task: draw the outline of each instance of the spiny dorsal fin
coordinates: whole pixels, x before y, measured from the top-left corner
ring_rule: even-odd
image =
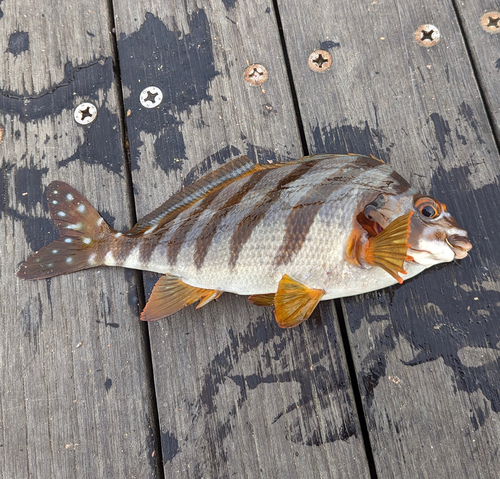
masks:
[[[414,259],[406,254],[409,247],[408,239],[410,232],[410,223],[413,212],[410,212],[397,218],[388,225],[384,230],[374,237],[369,238],[363,249],[363,255],[366,262],[373,266],[379,266],[392,276],[402,285],[403,279],[400,274],[407,274],[403,268],[404,262],[413,260]]]
[[[100,248],[105,247],[107,241],[114,232],[83,195],[66,183],[61,181],[53,181],[48,187],[46,193],[50,214],[59,231],[60,238],[39,250],[24,262],[17,274],[21,278],[29,280],[42,279],[73,272],[100,265],[100,263],[91,259],[99,257]]]
[[[151,295],[141,315],[141,320],[150,322],[159,320],[168,316],[199,300],[198,308],[203,306],[212,300],[218,298],[222,293],[221,291],[204,289],[191,286],[183,282],[180,278],[169,275],[164,275],[158,281],[154,287]]]
[[[151,233],[175,218],[183,211],[196,202],[200,200],[209,194],[238,179],[264,168],[277,167],[274,165],[260,165],[256,164],[249,158],[245,156],[240,156],[201,178],[172,196],[162,205],[138,221],[138,223],[125,234],[130,235],[137,235],[143,233]]]
[[[285,274],[279,282],[278,289],[274,299],[275,309],[275,317],[280,327],[285,328],[293,328],[309,318],[318,303],[326,292],[324,290],[312,289],[296,281],[289,276]]]

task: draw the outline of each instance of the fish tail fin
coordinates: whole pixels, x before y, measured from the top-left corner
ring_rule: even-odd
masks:
[[[408,239],[410,231],[410,224],[413,211],[397,218],[393,221],[381,232],[368,240],[363,251],[364,257],[368,264],[381,267],[401,284],[403,283],[403,279],[399,274],[407,274],[404,268],[404,262],[414,260],[407,253],[409,246]]]
[[[90,268],[104,264],[105,251],[109,251],[110,241],[116,233],[104,220],[86,198],[68,184],[60,181],[54,181],[49,185],[46,193],[51,217],[59,230],[60,238],[39,250],[22,264],[17,274],[20,278],[28,280],[42,279]]]

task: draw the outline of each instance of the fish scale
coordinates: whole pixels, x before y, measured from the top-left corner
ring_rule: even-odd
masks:
[[[374,158],[356,155],[315,155],[287,163],[255,165],[246,157],[238,158],[183,189],[124,233],[113,231],[81,194],[63,182],[53,182],[48,188],[49,209],[62,237],[36,253],[21,266],[18,275],[26,279],[41,279],[101,265],[120,266],[163,273],[140,318],[149,321],[161,319],[196,301],[203,306],[225,292],[249,295],[252,303],[262,306],[274,306],[278,325],[291,328],[308,318],[318,301],[366,292],[402,282],[432,265],[465,257],[472,246],[444,205],[430,197],[422,195],[386,164]]]

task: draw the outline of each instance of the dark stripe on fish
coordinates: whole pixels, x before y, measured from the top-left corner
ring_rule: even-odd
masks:
[[[174,265],[176,262],[181,249],[187,236],[202,214],[210,205],[222,190],[217,190],[203,199],[200,204],[189,216],[176,230],[168,242],[167,257],[170,265]]]
[[[195,265],[199,270],[202,266],[214,237],[218,228],[224,219],[231,211],[232,207],[238,204],[243,199],[245,195],[255,187],[272,169],[265,169],[263,170],[257,171],[251,175],[249,180],[243,185],[239,191],[228,200],[226,202],[209,221],[200,234],[196,243],[194,258]]]
[[[384,164],[381,161],[370,157],[357,157],[353,162],[349,163],[342,167],[331,176],[326,179],[306,192],[291,210],[287,217],[285,225],[286,227],[282,243],[275,257],[275,266],[285,265],[299,252],[303,245],[310,229],[319,211],[331,194],[365,172],[366,170],[375,168]]]
[[[112,255],[116,262],[118,266],[122,265],[127,259],[132,251],[137,245],[137,238],[131,238],[125,235],[123,235],[114,238],[111,244],[111,251]]]
[[[250,237],[252,232],[272,206],[279,198],[282,190],[285,186],[299,179],[321,160],[317,159],[302,163],[299,163],[297,167],[283,179],[279,181],[275,188],[267,193],[261,201],[255,205],[249,213],[243,218],[240,221],[236,228],[231,241],[231,249],[230,266],[234,267],[242,249]]]

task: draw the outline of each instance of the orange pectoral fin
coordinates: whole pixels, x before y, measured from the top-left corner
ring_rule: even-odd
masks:
[[[267,307],[272,306],[274,305],[275,293],[269,293],[267,294],[258,294],[249,296],[248,299],[249,302],[257,306],[262,306]]]
[[[284,275],[279,283],[278,290],[274,299],[275,311],[275,315],[278,325],[283,328],[293,328],[309,318],[318,303],[325,294],[325,290],[312,289],[307,287],[291,278],[290,276]]]
[[[407,253],[409,246],[408,239],[410,231],[410,222],[413,211],[397,218],[393,221],[381,232],[376,236],[369,238],[363,249],[363,255],[366,262],[373,266],[379,266],[396,279],[402,285],[403,279],[400,274],[407,274],[403,268],[405,261],[410,261],[413,259]]]
[[[156,321],[166,317],[199,300],[200,302],[198,307],[201,307],[222,294],[222,291],[204,289],[191,286],[183,282],[180,278],[168,275],[164,275],[158,281],[153,289],[152,293],[141,315],[141,320],[149,322]]]

